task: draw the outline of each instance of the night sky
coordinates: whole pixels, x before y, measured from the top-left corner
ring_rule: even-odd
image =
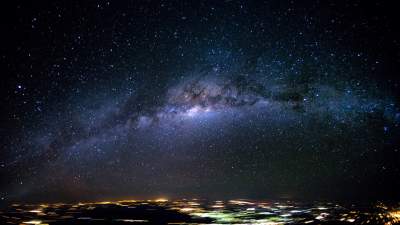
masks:
[[[1,62],[0,193],[1,201],[72,201],[129,197],[146,198],[156,197],[179,198],[185,197],[274,199],[279,198],[316,200],[321,199],[360,200],[382,199],[395,200],[400,198],[400,38],[398,33],[400,17],[394,5],[382,0],[371,4],[364,1],[225,1],[11,1],[1,4]]]

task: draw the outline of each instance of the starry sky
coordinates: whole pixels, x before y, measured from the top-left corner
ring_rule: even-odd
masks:
[[[263,198],[364,200],[373,199],[399,199],[400,177],[400,77],[400,38],[396,32],[399,18],[394,6],[386,1],[301,1],[57,1],[1,3],[2,43],[0,59],[2,65],[1,112],[0,193],[1,201],[65,201],[133,197]]]

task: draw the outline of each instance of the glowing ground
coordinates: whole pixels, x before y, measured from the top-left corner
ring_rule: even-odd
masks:
[[[316,202],[312,203],[304,203],[289,201],[255,201],[245,200],[211,201],[192,199],[169,201],[165,199],[155,200],[127,200],[111,202],[104,202],[69,204],[60,203],[52,204],[14,204],[3,209],[0,213],[0,224],[136,224],[254,224],[400,224],[400,209],[399,204],[389,204],[377,203],[373,205],[364,205],[329,203]]]

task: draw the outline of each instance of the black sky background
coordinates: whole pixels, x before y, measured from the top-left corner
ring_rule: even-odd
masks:
[[[312,58],[310,51],[319,57],[333,55],[332,65],[321,59],[324,68],[333,67],[337,73],[336,85],[361,81],[372,86],[366,91],[376,98],[391,96],[398,112],[400,89],[400,39],[398,29],[399,16],[394,3],[386,1],[167,1],[10,1],[1,3],[1,100],[1,117],[0,188],[2,200],[67,200],[132,196],[154,196],[165,195],[175,197],[195,196],[217,198],[243,197],[256,198],[288,198],[365,200],[374,199],[399,199],[400,177],[400,166],[398,115],[387,126],[385,120],[372,118],[366,125],[351,121],[358,125],[337,136],[322,124],[311,124],[292,127],[280,122],[270,127],[283,126],[283,132],[274,139],[263,138],[268,132],[263,124],[264,117],[256,124],[244,122],[228,123],[227,135],[222,135],[223,141],[201,134],[218,128],[193,133],[192,137],[204,140],[204,146],[212,145],[221,151],[204,154],[196,141],[186,144],[176,144],[176,156],[165,153],[161,147],[145,146],[132,161],[148,163],[160,159],[152,168],[156,168],[153,180],[145,185],[134,184],[148,175],[133,171],[127,172],[132,166],[124,162],[114,164],[116,169],[103,169],[98,165],[122,156],[112,152],[105,153],[107,159],[93,160],[96,164],[77,172],[85,180],[62,189],[62,181],[49,181],[46,177],[71,175],[68,169],[60,174],[49,172],[54,168],[73,168],[60,152],[55,153],[46,149],[44,154],[37,154],[36,137],[53,130],[63,132],[61,141],[54,137],[55,149],[63,149],[80,140],[86,140],[88,134],[76,134],[68,129],[67,123],[79,133],[79,124],[73,121],[74,115],[104,106],[103,100],[132,91],[136,97],[129,97],[127,104],[119,104],[118,108],[125,112],[106,119],[99,132],[126,121],[134,113],[149,115],[165,103],[162,98],[188,71],[207,70],[210,59],[203,56],[213,49],[233,52],[233,56],[219,65],[222,71],[233,71],[229,67],[239,61],[244,63],[238,73],[251,74],[256,70],[254,65],[268,52],[275,52],[272,57],[290,59],[287,55],[292,54],[300,58]],[[294,152],[294,144],[315,143],[322,148],[304,153]],[[131,138],[119,148],[126,150],[148,138],[147,134],[139,139]],[[138,177],[137,181],[115,181],[114,187],[108,187],[109,177],[130,177]],[[164,170],[175,179],[183,179],[181,187],[168,180],[163,183],[165,174]],[[303,73],[311,73],[318,64],[310,62]],[[169,162],[184,165],[173,168],[161,161],[163,157]],[[187,148],[193,148],[193,159],[186,158]],[[201,167],[206,169],[192,177],[189,173]],[[316,50],[309,50],[306,46],[318,41]],[[235,167],[242,168],[244,172],[227,172]],[[329,147],[339,145],[336,155]],[[348,173],[342,173],[342,164],[349,168]],[[363,147],[368,147],[363,157],[359,157]],[[383,127],[389,127],[390,134],[383,133]],[[64,183],[70,183],[75,178],[65,178]],[[326,138],[314,134],[326,132]],[[261,127],[262,133],[254,131],[255,127]],[[42,177],[32,182],[32,177]],[[173,150],[175,144],[167,144]]]

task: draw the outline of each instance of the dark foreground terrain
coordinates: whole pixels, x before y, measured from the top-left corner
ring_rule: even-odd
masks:
[[[219,201],[209,201],[194,199],[187,199],[175,201],[169,201],[165,199],[141,201],[127,200],[111,202],[82,203],[74,204],[14,204],[2,209],[0,213],[0,224],[212,224],[330,224],[400,224],[400,208],[398,204],[387,204],[379,203],[372,205],[365,205],[322,203],[317,202],[310,204],[299,203],[291,201],[259,201],[241,200]]]

